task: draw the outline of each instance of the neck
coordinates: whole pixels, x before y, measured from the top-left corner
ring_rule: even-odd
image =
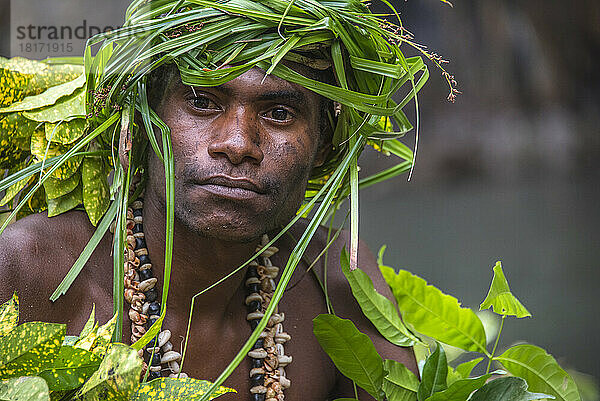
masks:
[[[222,240],[203,236],[190,230],[175,217],[173,243],[173,254],[171,268],[170,289],[167,302],[170,310],[187,314],[191,299],[194,295],[212,285],[249,259],[254,253],[259,240],[241,243]],[[153,266],[154,276],[158,278],[162,288],[165,267],[166,223],[166,210],[152,190],[148,187],[144,201],[144,230],[148,249]],[[219,313],[226,313],[232,299],[240,288],[245,272],[244,268],[232,277],[202,295],[202,302],[194,306],[198,313],[209,313],[213,316]]]

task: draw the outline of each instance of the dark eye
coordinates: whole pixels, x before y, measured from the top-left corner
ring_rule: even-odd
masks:
[[[286,121],[290,119],[291,117],[291,113],[289,113],[286,109],[282,108],[274,108],[276,109],[272,109],[268,114],[266,115],[274,120],[281,121]]]
[[[206,97],[200,96],[199,97],[195,97],[191,99],[191,104],[192,104],[194,108],[198,109],[207,110],[216,110],[220,109],[213,101]]]

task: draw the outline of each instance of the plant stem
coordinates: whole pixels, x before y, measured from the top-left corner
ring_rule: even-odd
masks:
[[[495,354],[496,349],[499,342],[499,339],[502,332],[504,321],[506,317],[506,315],[502,315],[501,323],[494,346],[492,350],[491,355],[489,355],[489,359],[486,371],[486,375],[487,374],[489,373],[492,361]]]

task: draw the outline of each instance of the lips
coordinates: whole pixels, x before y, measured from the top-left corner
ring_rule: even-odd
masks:
[[[214,176],[209,178],[201,180],[198,185],[205,190],[215,195],[228,198],[249,198],[264,194],[265,193],[264,189],[251,180],[245,177]]]

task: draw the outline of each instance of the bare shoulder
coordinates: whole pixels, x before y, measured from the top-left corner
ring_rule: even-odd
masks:
[[[84,212],[71,211],[49,219],[45,213],[28,216],[10,225],[0,236],[0,300],[6,300],[15,291],[19,294],[21,305],[21,315],[24,320],[48,320],[63,317],[64,306],[68,304],[67,299],[53,304],[48,300],[51,294],[67,273],[93,234],[94,230]],[[87,272],[77,284],[85,284],[89,277]],[[105,250],[107,240],[103,239],[98,249]],[[81,291],[75,290],[69,299],[81,295]],[[92,257],[90,264],[98,265],[98,257]]]
[[[365,316],[353,296],[348,282],[341,269],[341,254],[343,249],[349,250],[350,244],[350,233],[346,231],[341,231],[337,239],[331,243],[328,252],[326,272],[323,257],[314,265],[321,277],[327,276],[327,285],[329,297],[335,313],[338,317],[351,320],[361,332],[367,334],[372,341],[380,355],[385,359],[392,359],[402,363],[415,373],[417,373],[417,367],[412,348],[399,347],[388,342]],[[376,290],[390,300],[394,299],[389,287],[383,278],[374,254],[363,241],[359,241],[358,256],[358,267],[370,277]],[[322,249],[326,246],[334,234],[324,227],[320,227],[315,234],[309,252],[313,258],[317,257]],[[340,376],[335,395],[339,397],[353,395],[353,390],[351,382],[345,378]],[[365,400],[372,399],[367,393],[359,393]]]

